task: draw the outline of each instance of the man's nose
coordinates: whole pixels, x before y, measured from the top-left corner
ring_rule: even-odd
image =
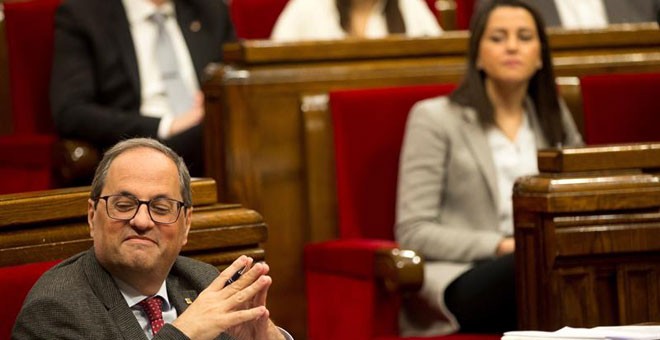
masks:
[[[141,204],[138,208],[136,214],[131,221],[131,225],[142,229],[149,228],[153,226],[153,222],[149,213],[147,204]]]

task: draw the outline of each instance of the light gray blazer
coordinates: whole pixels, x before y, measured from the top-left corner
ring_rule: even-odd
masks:
[[[624,23],[647,22],[655,22],[657,14],[660,9],[660,0],[603,0],[609,24]],[[547,26],[562,26],[558,11],[554,0],[522,0],[538,8]]]
[[[404,335],[448,333],[456,330],[458,326],[444,304],[444,291],[448,284],[471,267],[472,261],[493,256],[503,236],[498,229],[498,192],[495,166],[485,132],[479,122],[474,109],[451,102],[448,97],[438,97],[418,102],[412,109],[408,119],[400,159],[396,213],[395,237],[403,248],[416,250],[426,259],[425,280],[421,295],[434,309],[444,312],[449,321],[439,322],[430,329],[416,329],[403,318],[401,328]],[[562,118],[567,137],[565,145],[582,145],[582,139],[569,112],[562,103]],[[543,134],[533,107],[529,100],[526,106],[529,121],[536,136],[537,148],[550,147]]]
[[[64,261],[45,273],[37,282],[26,298],[13,330],[11,338],[15,340],[56,339],[134,340],[147,339],[138,322],[109,273],[99,265],[94,255],[93,248]],[[187,307],[186,299],[195,300],[196,296],[219,274],[215,267],[189,258],[178,257],[167,279],[168,294],[170,301],[180,315]],[[167,323],[153,339],[174,339],[188,340],[188,338],[175,327]],[[233,339],[223,333],[218,339],[224,340]]]

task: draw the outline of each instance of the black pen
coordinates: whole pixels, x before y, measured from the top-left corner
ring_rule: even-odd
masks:
[[[238,280],[241,276],[246,267],[244,265],[244,267],[240,269],[229,278],[225,283],[224,287],[225,287]]]

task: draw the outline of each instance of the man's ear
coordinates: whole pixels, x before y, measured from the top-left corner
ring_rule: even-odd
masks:
[[[186,243],[187,245],[188,238],[188,234],[191,226],[193,213],[193,208],[192,206],[186,209],[185,208],[184,223],[184,229],[185,227],[183,242],[182,241],[182,245],[183,247]]]
[[[94,224],[93,220],[96,212],[95,209],[95,203],[92,199],[88,199],[88,223],[90,230],[90,235],[93,239],[94,235]]]

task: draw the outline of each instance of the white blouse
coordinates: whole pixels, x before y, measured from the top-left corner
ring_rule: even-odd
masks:
[[[343,39],[347,35],[340,26],[339,13],[336,7],[336,0],[290,0],[278,18],[270,38],[279,41],[324,40]],[[432,12],[423,0],[399,0],[399,6],[406,28],[406,35],[410,37],[437,36],[441,34],[442,30]],[[385,4],[385,0],[381,0],[372,10],[365,29],[365,37],[370,38],[382,38],[388,35],[386,20],[382,14]]]
[[[486,133],[493,157],[496,172],[499,200],[498,214],[499,216],[499,229],[505,235],[513,235],[513,206],[512,201],[513,185],[518,177],[529,175],[533,175],[538,173],[536,139],[533,131],[526,113],[523,117],[523,122],[516,136],[514,141],[508,139],[499,128],[493,127],[487,129]]]

